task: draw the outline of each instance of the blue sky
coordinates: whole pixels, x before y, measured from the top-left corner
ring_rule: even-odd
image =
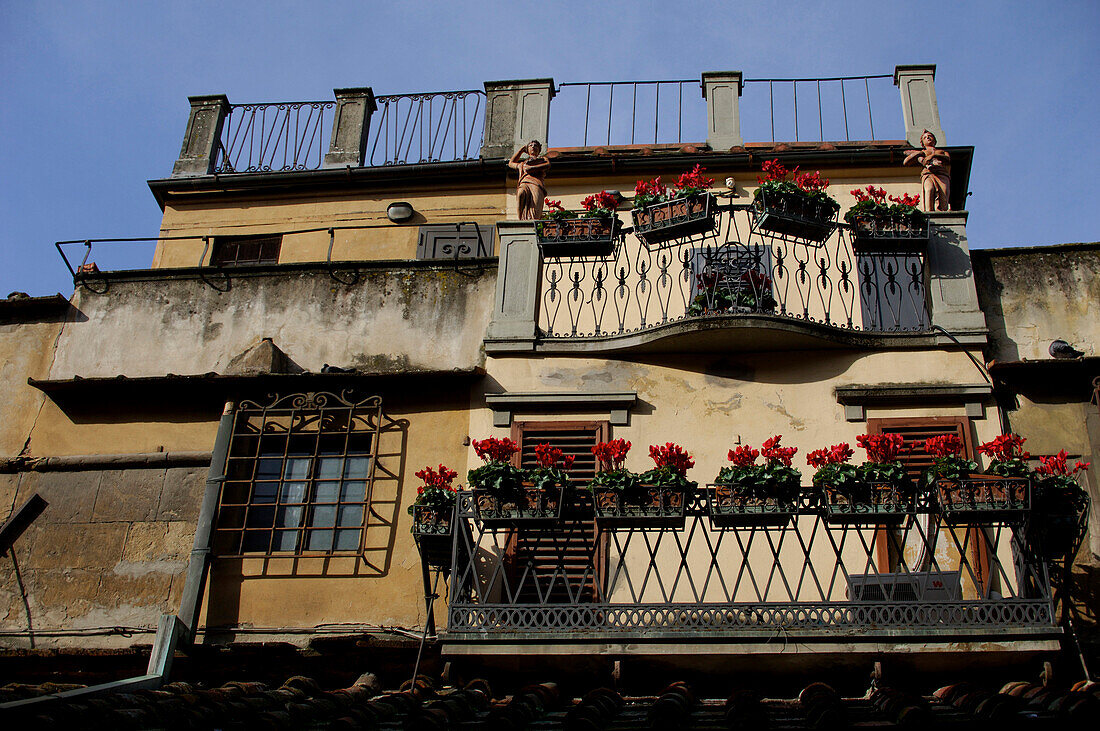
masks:
[[[748,78],[889,74],[897,63],[938,63],[936,85],[943,125],[950,144],[975,146],[968,233],[973,248],[1100,240],[1100,218],[1090,182],[1100,158],[1094,132],[1100,109],[1095,70],[1100,63],[1100,2],[836,2],[745,3],[723,2],[394,2],[33,2],[0,0],[0,60],[5,102],[0,108],[0,142],[5,169],[0,184],[0,297],[16,289],[35,295],[72,292],[71,279],[52,246],[55,240],[155,235],[160,213],[145,180],[168,176],[182,140],[190,94],[226,93],[232,102],[330,99],[333,87],[372,86],[377,94],[479,88],[484,80],[552,76],[556,82],[694,78],[707,70],[741,69]],[[900,127],[900,103],[892,90],[892,107],[875,108],[876,125]]]

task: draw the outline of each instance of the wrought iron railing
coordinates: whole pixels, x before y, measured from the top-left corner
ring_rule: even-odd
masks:
[[[370,149],[366,164],[372,166],[463,160],[479,157],[480,152],[485,106],[485,93],[477,90],[415,94],[402,94],[376,97],[378,108],[371,118],[368,142]]]
[[[763,229],[759,212],[746,205],[721,205],[709,230],[648,246],[630,236],[607,257],[550,257],[542,260],[538,326],[546,339],[622,335],[692,318],[765,315],[818,323],[844,329],[877,332],[924,332],[931,326],[926,297],[924,254],[918,247],[854,247],[848,229],[840,225],[820,244]]]
[[[310,170],[320,168],[328,147],[334,101],[290,102],[231,105],[223,123],[219,154],[215,166],[215,172],[228,173]]]
[[[830,140],[874,140],[884,133],[892,139],[904,138],[901,116],[892,118],[892,124],[879,116],[877,133],[873,108],[890,108],[897,103],[891,74],[878,75],[818,78],[801,78],[745,79],[742,109],[742,127],[746,140],[757,141],[766,139],[787,141]],[[762,103],[765,90],[768,102],[766,110]]]
[[[550,138],[556,146],[577,145],[674,144],[688,141],[703,142],[706,138],[705,105],[699,91],[699,80],[654,80],[649,81],[599,82],[569,82],[560,84],[556,90],[558,97],[551,116]],[[685,121],[685,96],[688,102]],[[583,98],[583,116],[580,108]]]
[[[717,529],[711,524],[701,492],[688,498],[684,528],[644,529],[638,526],[594,531],[591,508],[567,507],[558,526],[542,530],[490,529],[480,524],[473,498],[460,494],[450,576],[448,635],[455,639],[604,639],[680,637],[786,639],[838,636],[878,640],[906,635],[954,635],[977,632],[1003,636],[1051,632],[1055,625],[1048,569],[1026,543],[1026,519],[1019,522],[950,523],[929,507],[917,507],[905,520],[892,526],[831,522],[824,510],[802,504],[795,519],[783,525],[747,525]]]

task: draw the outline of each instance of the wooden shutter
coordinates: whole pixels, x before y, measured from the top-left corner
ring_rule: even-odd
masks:
[[[592,601],[601,593],[603,551],[601,551],[593,518],[589,493],[583,489],[574,491],[574,500],[567,501],[560,524],[554,528],[516,531],[511,542],[509,553],[510,570],[516,578],[528,571],[520,598],[522,602],[538,603],[540,597],[535,585],[542,586],[547,602]],[[596,464],[592,449],[595,443],[609,439],[609,424],[605,422],[514,422],[511,435],[520,447],[516,463],[525,469],[536,466],[535,446],[546,443],[561,449],[565,455],[575,456],[574,464],[569,473],[575,485],[585,486],[595,475]]]
[[[974,459],[975,452],[970,421],[968,417],[928,417],[924,418],[888,418],[867,420],[868,433],[874,434],[881,433],[902,434],[906,451],[900,457],[912,480],[919,480],[924,471],[933,464],[933,459],[923,447],[923,441],[931,437],[954,434],[962,440],[964,447],[963,456],[968,459]],[[975,535],[970,538],[970,562],[975,571],[981,592],[989,570],[989,561],[984,541]],[[891,571],[898,561],[889,550],[891,544],[880,531],[876,535],[877,557],[880,571]]]

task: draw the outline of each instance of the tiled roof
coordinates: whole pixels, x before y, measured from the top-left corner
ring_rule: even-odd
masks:
[[[424,676],[395,690],[383,691],[376,676],[366,673],[348,688],[324,690],[311,678],[295,675],[276,688],[255,682],[231,682],[208,690],[183,682],[169,683],[160,689],[113,694],[87,699],[39,705],[12,719],[9,728],[156,729],[209,728],[242,729],[583,729],[587,730],[765,728],[785,729],[834,728],[974,728],[988,722],[999,728],[1096,728],[1100,720],[1100,685],[1085,683],[1069,688],[1056,689],[1022,682],[992,689],[966,683],[945,686],[928,698],[883,686],[860,698],[844,698],[823,682],[810,683],[795,699],[763,699],[754,691],[732,689],[728,698],[699,698],[686,682],[672,682],[657,696],[623,696],[609,688],[593,688],[576,698],[568,698],[556,682],[530,684],[508,695],[494,693],[487,680],[475,679],[459,687],[438,686]],[[0,700],[62,690],[56,686],[8,686],[0,689]]]

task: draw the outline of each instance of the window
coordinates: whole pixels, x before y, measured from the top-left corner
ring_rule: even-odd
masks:
[[[219,236],[215,238],[211,265],[228,267],[278,263],[281,244],[281,235],[244,236]]]
[[[215,534],[215,552],[220,556],[307,554],[360,554],[363,549],[365,519],[369,511],[377,462],[379,430],[382,419],[379,397],[353,403],[331,394],[314,393],[285,397],[265,406],[244,400],[235,413]]]
[[[492,225],[480,226],[469,223],[426,225],[420,227],[416,259],[421,260],[429,260],[440,259],[447,260],[489,257],[493,255],[495,230]]]
[[[520,584],[520,601],[535,603],[538,599],[537,584],[548,602],[568,603],[582,601],[594,601],[602,591],[602,555],[587,491],[578,490],[575,497],[576,511],[565,515],[554,529],[516,531],[508,548],[507,557],[509,569],[513,574],[512,585]],[[596,466],[592,446],[609,438],[609,422],[513,422],[512,437],[520,447],[518,456],[520,466],[528,469],[537,465],[534,449],[539,444],[547,443],[576,458],[569,475],[576,484],[585,484],[595,476]],[[517,575],[527,572],[528,580],[519,583]]]

